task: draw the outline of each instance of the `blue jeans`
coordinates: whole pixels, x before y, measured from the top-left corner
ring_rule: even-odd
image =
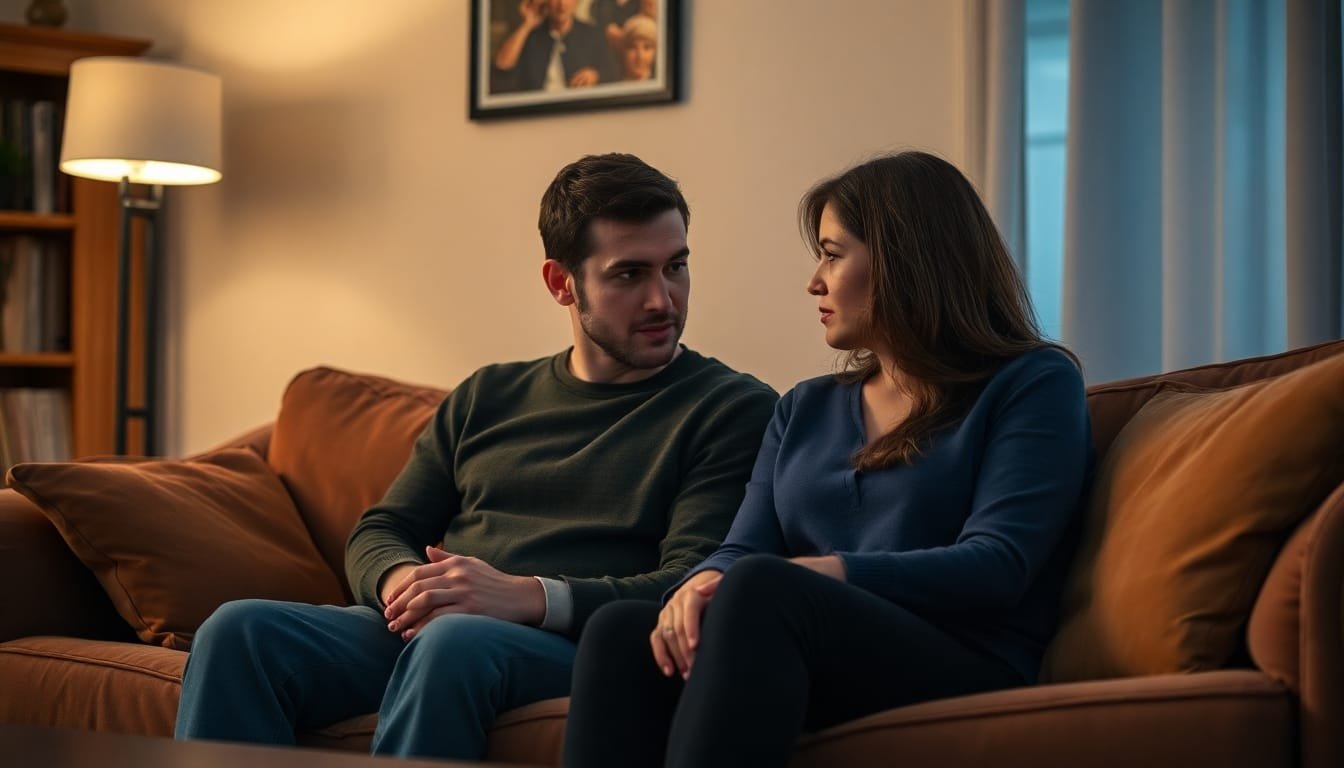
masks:
[[[377,754],[475,759],[484,757],[487,732],[498,713],[533,702],[568,694],[575,647],[568,639],[547,631],[482,616],[452,614],[434,619],[408,643],[386,629],[386,620],[372,608],[325,606],[245,599],[223,605],[203,624],[195,637],[184,676],[175,737],[294,745],[296,729],[312,729],[376,710],[380,715],[371,750]]]

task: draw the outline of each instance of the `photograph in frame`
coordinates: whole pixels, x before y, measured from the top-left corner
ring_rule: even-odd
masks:
[[[675,102],[680,99],[679,0],[471,0],[470,47],[470,118],[475,119]]]

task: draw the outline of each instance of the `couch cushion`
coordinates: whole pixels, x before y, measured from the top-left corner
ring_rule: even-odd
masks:
[[[182,676],[189,654],[176,650],[146,645],[39,635],[0,644],[0,722],[169,737],[173,736]],[[539,702],[503,713],[489,732],[488,760],[539,765],[559,764],[568,701],[567,697]],[[376,714],[368,714],[296,735],[300,745],[368,753],[377,719]]]
[[[1132,768],[1136,766],[1284,766],[1294,764],[1295,704],[1288,691],[1256,671],[1224,670],[1205,673],[1027,687],[928,702],[885,711],[803,737],[795,753],[792,768],[828,768],[839,765],[1031,766],[1035,768]]]
[[[224,601],[250,597],[333,604],[343,600],[339,581],[318,555],[283,486],[261,457],[249,449],[223,449],[186,461],[129,461],[106,459],[77,462],[19,464],[9,470],[9,484],[40,507],[76,555],[94,573],[121,615],[145,642],[185,649],[198,626]]]
[[[1118,436],[1099,469],[1078,553],[1066,584],[1061,627],[1046,655],[1041,677],[1058,681],[1215,669],[1226,665],[1237,651],[1248,614],[1273,559],[1287,535],[1344,477],[1344,385],[1344,354],[1335,356],[1285,375],[1221,392],[1164,390],[1146,404]]]
[[[146,645],[39,635],[0,644],[0,722],[171,737],[174,730],[181,675],[188,654],[179,651]]]
[[[534,703],[500,714],[488,735],[486,760],[496,762],[535,765],[559,765],[568,708],[568,698],[555,698]],[[368,752],[377,723],[377,714],[366,714],[319,729],[298,733],[298,742],[304,746]]]
[[[405,384],[388,379],[318,367],[298,374],[286,390],[271,438],[268,461],[288,489],[323,558],[335,573],[344,575],[345,541],[363,511],[381,498],[409,457],[412,444],[446,393],[441,390]]]
[[[890,764],[896,754],[901,764],[965,766],[998,765],[1131,768],[1135,765],[1187,765],[1262,766],[1291,764],[1294,741],[1294,702],[1288,690],[1261,674],[1240,669],[1205,673],[1028,687],[933,701],[885,711],[802,737],[791,765],[795,768]],[[487,760],[553,766],[560,763],[568,698],[541,701],[503,714],[490,733]],[[369,715],[301,736],[301,744],[366,751],[377,718]]]
[[[1277,376],[1336,355],[1344,354],[1344,340],[1337,340],[1267,356],[1217,363],[1144,377],[1100,384],[1088,388],[1088,397],[1093,443],[1098,457],[1103,457],[1116,436],[1133,415],[1166,384],[1181,383],[1208,389],[1224,389]]]

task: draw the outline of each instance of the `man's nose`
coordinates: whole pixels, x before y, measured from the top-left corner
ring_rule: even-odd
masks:
[[[669,280],[661,277],[651,281],[651,287],[646,297],[646,309],[663,312],[671,311],[673,304],[671,297],[671,284]]]

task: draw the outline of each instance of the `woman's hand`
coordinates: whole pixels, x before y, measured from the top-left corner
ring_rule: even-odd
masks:
[[[847,579],[846,573],[842,559],[837,555],[827,555],[825,556],[808,556],[789,558],[793,563],[813,570],[823,575],[829,576],[844,583]]]
[[[706,605],[712,597],[722,577],[722,572],[715,570],[705,570],[696,574],[685,582],[668,601],[659,615],[658,623],[650,635],[650,642],[655,660],[665,676],[671,677],[676,672],[684,679],[689,676],[699,638],[700,620]]]

